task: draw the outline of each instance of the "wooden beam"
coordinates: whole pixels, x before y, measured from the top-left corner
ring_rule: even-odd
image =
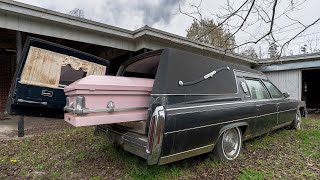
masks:
[[[20,62],[22,51],[22,35],[20,31],[16,31],[16,64],[18,65]]]
[[[63,39],[59,39],[55,42],[58,44],[61,44],[63,41]]]
[[[79,49],[80,51],[84,51],[92,45],[90,44],[86,44],[82,45]]]

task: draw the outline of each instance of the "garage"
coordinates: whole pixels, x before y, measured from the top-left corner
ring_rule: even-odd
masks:
[[[14,75],[16,64],[16,53],[15,40],[16,38],[15,31],[6,30],[4,29],[0,29],[1,33],[0,34],[0,83],[0,112],[4,112],[6,105],[8,94],[10,90],[10,86]]]
[[[254,68],[264,72],[273,83],[283,92],[287,92],[290,94],[290,98],[300,100],[306,101],[306,106],[309,112],[320,110],[320,85],[319,81],[320,73],[320,53],[313,53],[311,54],[306,54],[295,56],[290,56],[282,58],[278,60],[262,60],[258,63],[261,65]]]
[[[311,69],[307,70],[302,70],[302,100],[305,101],[307,106],[310,111],[319,110],[320,108],[320,83],[319,79],[320,75],[320,69]]]
[[[121,63],[132,56],[148,51],[146,49],[142,49],[136,52],[132,52],[125,50],[86,43],[80,42],[59,38],[51,37],[35,34],[0,28],[0,92],[0,114],[5,112],[7,104],[7,101],[11,86],[12,81],[14,77],[16,69],[20,59],[23,49],[24,44],[29,36],[39,38],[48,41],[56,43],[69,47],[106,59],[110,60],[111,64],[109,68],[109,74],[115,74]]]

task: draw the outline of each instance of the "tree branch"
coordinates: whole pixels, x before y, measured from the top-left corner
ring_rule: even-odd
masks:
[[[312,23],[306,26],[304,26],[306,27],[290,39],[283,44],[280,51],[280,55],[281,55],[285,46],[289,45],[291,41],[297,37],[309,28],[314,25],[318,22],[320,21],[320,18],[319,18]]]

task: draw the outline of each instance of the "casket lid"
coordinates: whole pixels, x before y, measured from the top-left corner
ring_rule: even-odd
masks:
[[[154,81],[153,79],[137,78],[130,77],[116,76],[105,76],[91,75],[86,77],[85,77],[75,82],[64,88],[64,92],[69,92],[75,90],[113,90],[118,91],[116,90],[123,91],[147,91],[151,92],[152,90],[153,85]]]

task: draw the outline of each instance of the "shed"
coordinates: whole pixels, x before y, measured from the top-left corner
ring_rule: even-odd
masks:
[[[259,61],[259,65],[254,68],[265,73],[270,80],[278,87],[279,87],[281,91],[289,93],[291,98],[305,101],[308,109],[320,109],[320,86],[319,82],[320,72],[320,53],[312,53],[308,54],[282,57],[277,60],[267,59]]]

